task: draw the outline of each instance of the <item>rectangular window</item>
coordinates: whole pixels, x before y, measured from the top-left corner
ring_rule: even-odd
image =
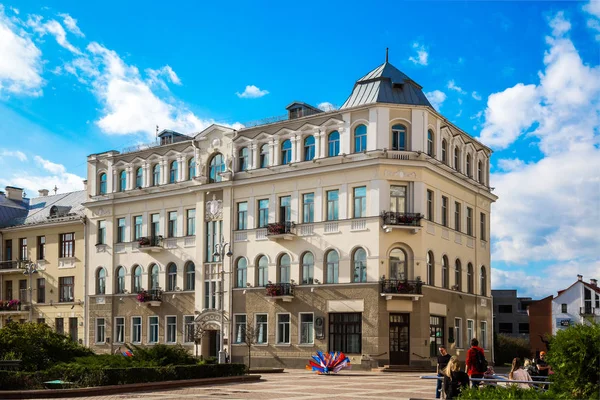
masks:
[[[28,260],[28,259],[27,238],[20,238],[19,241],[19,260]]]
[[[508,322],[510,323],[499,323],[498,325],[499,331],[499,333],[508,334],[512,334],[513,332],[513,326],[512,322]]]
[[[332,190],[327,192],[327,220],[330,221],[334,220],[338,220],[339,216],[339,190]]]
[[[21,279],[23,280],[19,280],[19,299],[22,303],[27,301],[28,298],[27,293],[27,280],[25,279]]]
[[[277,344],[290,344],[290,314],[277,314]]]
[[[484,213],[480,213],[480,229],[481,233],[480,236],[481,240],[487,240],[486,231],[486,216]]]
[[[430,341],[429,339],[430,346],[430,356],[434,357],[437,355],[439,347],[445,345],[445,317],[430,315]]]
[[[165,340],[167,344],[173,344],[177,342],[177,317],[175,316],[167,316],[166,319],[166,325]]]
[[[186,236],[194,236],[195,234],[196,209],[188,209],[186,212]]]
[[[479,342],[481,347],[485,349],[488,347],[487,340],[487,322],[485,321],[481,321],[480,324],[480,338]]]
[[[457,202],[455,202],[454,222],[454,229],[459,232],[461,231],[461,203]]]
[[[305,193],[307,194],[303,194],[303,223],[313,223],[314,221],[314,193]]]
[[[37,239],[37,260],[44,260],[45,258],[45,246],[46,240],[45,236],[38,236]]]
[[[13,300],[12,280],[9,280],[5,281],[5,289],[4,294],[5,298],[4,299],[9,301],[12,300]]]
[[[512,305],[498,305],[498,312],[501,313],[507,313],[511,314],[513,312]]]
[[[37,303],[45,303],[45,278],[38,278],[37,281]]]
[[[96,331],[95,329],[96,334],[95,339],[95,343],[100,344],[105,343],[105,319],[103,318],[97,318],[96,321]]]
[[[142,236],[142,220],[143,222],[142,216],[135,216],[133,217],[134,223],[134,235],[133,239],[134,241],[138,241]]]
[[[442,216],[442,222],[441,220],[442,225],[447,227],[448,225],[448,198],[444,196],[442,196],[442,213],[441,218]]]
[[[125,242],[125,218],[118,218],[117,221],[117,243],[121,243]]]
[[[96,244],[106,244],[106,221],[98,221],[98,225],[97,242]]]
[[[407,203],[406,199],[407,191],[407,186],[390,186],[390,211],[397,213],[403,213],[407,212]]]
[[[268,314],[256,314],[256,344],[268,344]]]
[[[291,221],[291,196],[282,196],[284,197],[280,197],[279,201],[280,209],[279,221],[282,222],[286,222]]]
[[[75,245],[75,237],[74,233],[65,233],[59,235],[59,243],[60,247],[59,258],[70,258],[74,257]]]
[[[170,211],[172,212],[168,212],[168,230],[167,237],[177,237],[177,212],[175,211]]]
[[[561,313],[568,313],[567,309],[567,305],[568,304],[564,303],[562,304],[561,305]]]
[[[157,316],[150,316],[149,319],[149,326],[148,343],[150,344],[154,344],[159,342],[159,317]]]
[[[11,261],[12,259],[12,240],[5,240],[5,248],[4,255],[5,261]]]
[[[263,199],[258,201],[258,224],[257,228],[263,228],[267,226],[268,225],[269,217],[269,200],[267,199]]]
[[[59,277],[59,302],[74,302],[74,276],[68,277]]]
[[[467,342],[469,346],[471,341],[474,337],[474,320],[467,320]]]
[[[434,196],[433,191],[429,190],[427,190],[427,218],[430,222],[434,220]]]
[[[64,334],[64,319],[62,318],[55,318],[55,329],[56,333],[63,334]]]
[[[247,227],[248,207],[248,203],[246,202],[239,202],[237,205],[237,230],[244,230],[248,229]]]
[[[78,321],[77,317],[70,317],[69,320],[69,336],[73,342],[77,342],[78,340]]]
[[[314,344],[314,317],[313,313],[300,313],[300,344]]]
[[[222,221],[210,221],[206,223],[206,239],[205,244],[206,262],[219,262],[219,255],[215,253],[215,245],[219,243],[221,237],[222,227]]]
[[[466,220],[467,226],[467,235],[472,236],[473,236],[473,209],[469,207],[467,207],[467,222]]]
[[[362,218],[366,216],[366,186],[361,186],[363,187],[358,187],[354,188],[354,211],[353,218]]]
[[[216,307],[216,282],[212,281],[205,281],[204,294],[204,308],[207,309],[215,309]]]
[[[132,343],[137,344],[141,343],[142,337],[142,317],[137,316],[133,316],[135,317],[132,317],[132,326],[131,339]]]
[[[184,325],[183,329],[184,335],[184,343],[194,343],[195,331],[194,316],[192,315],[187,315],[189,316],[184,316]]]
[[[519,323],[519,333],[522,334],[529,334],[530,332],[529,327],[529,323]]]
[[[340,351],[349,354],[360,354],[362,349],[362,313],[329,313],[329,351]]]
[[[155,237],[160,235],[161,234],[160,229],[160,214],[151,214],[151,219],[150,217],[151,222],[150,227],[150,236]]]
[[[233,339],[235,344],[240,344],[245,343],[246,337],[246,315],[234,315],[234,326]]]
[[[115,320],[115,331],[113,341],[120,344],[124,343],[125,333],[125,318],[123,317],[116,317]]]
[[[455,338],[455,347],[460,349],[463,348],[462,341],[462,319],[460,318],[455,318],[454,334]]]

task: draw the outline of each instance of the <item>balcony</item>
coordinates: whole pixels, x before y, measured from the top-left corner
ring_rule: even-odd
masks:
[[[12,300],[0,300],[0,314],[21,314],[29,312],[29,306],[24,304],[21,300],[14,299]]]
[[[150,236],[148,237],[141,237],[138,241],[138,247],[139,251],[144,252],[160,252],[163,248],[162,244],[163,240],[163,236]]]
[[[580,307],[580,315],[585,317],[586,316],[590,316],[595,317],[600,316],[600,308],[594,308],[590,306],[585,306],[587,307]]]
[[[424,217],[418,213],[392,212],[388,211],[389,212],[384,211],[381,215],[383,223],[383,228],[386,233],[390,233],[392,229],[409,229],[413,230],[413,233],[417,233],[421,229],[420,220]]]
[[[400,297],[411,298],[414,300],[418,300],[422,295],[422,288],[423,282],[419,279],[414,281],[410,280],[390,279],[381,279],[380,282],[381,288],[380,292],[381,296],[385,296],[387,300],[391,300],[395,297]]]
[[[150,306],[160,306],[162,303],[162,295],[163,291],[159,288],[155,288],[147,291],[144,290],[138,293],[137,300],[141,303],[146,303]]]
[[[292,240],[296,236],[292,233],[292,229],[296,226],[293,222],[289,221],[285,221],[287,222],[267,224],[267,237],[269,240],[276,241],[281,239],[288,240]]]
[[[285,302],[291,302],[294,297],[294,286],[290,283],[270,283],[266,285],[265,293],[265,297],[270,300],[275,300],[280,299]]]
[[[29,261],[25,260],[14,260],[12,261],[4,261],[0,262],[0,273],[10,273],[19,272],[20,269],[24,268],[25,264]]]

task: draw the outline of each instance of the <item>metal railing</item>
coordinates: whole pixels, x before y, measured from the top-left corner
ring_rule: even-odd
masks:
[[[0,261],[0,270],[16,269],[23,268],[26,262],[27,264],[28,260],[13,260],[11,261]]]
[[[271,297],[286,296],[293,296],[294,294],[293,285],[290,283],[270,283],[266,285],[265,291],[266,295]]]
[[[381,215],[384,225],[392,225],[415,226],[420,226],[420,221],[423,216],[418,213],[412,213],[384,211]]]
[[[285,221],[287,222],[277,223],[272,223],[267,225],[267,236],[287,234],[291,234],[292,232],[292,228],[294,227],[294,223],[290,221]]]
[[[163,237],[161,236],[150,236],[146,237],[141,237],[138,241],[138,243],[140,248],[147,247],[158,247],[162,246]]]
[[[580,307],[580,315],[587,316],[600,316],[600,309],[598,308],[594,308],[590,306],[583,306],[585,307]]]
[[[381,289],[381,293],[394,294],[422,294],[422,288],[423,282],[420,280],[411,280],[389,279],[383,279],[380,281]]]

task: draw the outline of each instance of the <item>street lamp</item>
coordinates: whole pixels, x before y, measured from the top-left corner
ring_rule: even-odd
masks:
[[[31,278],[32,274],[37,274],[38,272],[37,268],[37,264],[30,262],[26,262],[25,265],[23,273],[24,275],[28,275],[28,280],[29,302],[29,321],[30,323],[32,321],[33,311],[32,303],[33,305],[32,297],[32,293],[33,291]]]
[[[219,347],[218,360],[219,364],[225,364],[226,360],[224,348],[224,285],[224,262],[225,256],[229,257],[231,264],[231,258],[233,254],[230,243],[225,241],[224,237],[221,237],[221,243],[215,244],[215,250],[212,257],[218,258],[221,264],[221,269],[220,273],[221,277],[220,302],[220,319],[221,331],[219,337]]]

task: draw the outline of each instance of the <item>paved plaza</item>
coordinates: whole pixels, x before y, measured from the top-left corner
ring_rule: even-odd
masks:
[[[172,390],[103,396],[96,396],[83,398],[93,400],[115,400],[138,399],[150,400],[201,399],[268,399],[272,400],[283,399],[322,399],[333,398],[337,400],[350,399],[417,399],[434,399],[435,381],[419,379],[419,373],[393,373],[344,371],[337,375],[319,376],[307,371],[293,370],[288,372],[277,374],[263,374],[261,382],[183,388],[178,390]]]

